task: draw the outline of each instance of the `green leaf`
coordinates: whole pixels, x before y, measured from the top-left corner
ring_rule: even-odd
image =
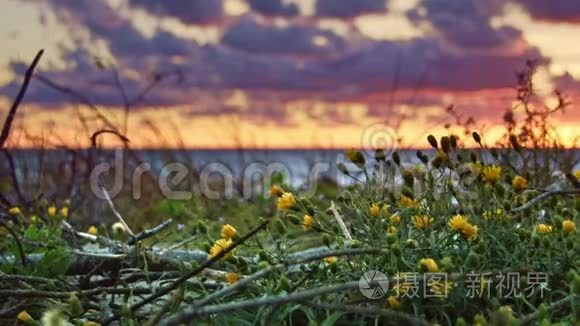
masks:
[[[38,276],[49,277],[54,277],[62,275],[66,272],[70,264],[71,256],[62,248],[57,248],[49,251],[45,253],[41,259],[36,267],[36,273]]]

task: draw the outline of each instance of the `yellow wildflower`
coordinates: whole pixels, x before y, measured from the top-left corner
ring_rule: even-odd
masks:
[[[49,208],[48,206],[47,212],[49,217],[54,217],[56,216],[56,212],[57,210],[55,206],[50,206]]]
[[[24,322],[32,320],[32,318],[30,314],[25,310],[23,310],[17,315],[17,319]]]
[[[419,263],[420,268],[425,270],[431,273],[434,273],[438,271],[438,266],[434,259],[430,258],[424,258],[420,260]]]
[[[388,233],[390,234],[394,234],[393,235],[397,233],[397,228],[393,226],[390,226],[388,229]]]
[[[237,282],[240,278],[240,274],[232,272],[230,272],[226,274],[226,280],[227,280],[229,284],[233,284]]]
[[[338,260],[339,259],[335,256],[328,256],[330,257],[326,257],[324,260],[327,265],[330,265],[336,263]]]
[[[450,219],[449,224],[449,225],[453,230],[458,231],[462,230],[465,225],[468,224],[468,220],[463,215],[457,214]]]
[[[482,171],[483,177],[486,182],[492,184],[496,183],[499,179],[502,171],[501,167],[499,167],[495,165],[490,165],[492,166],[486,166]]]
[[[512,181],[512,187],[513,187],[515,191],[521,191],[527,188],[528,184],[528,180],[523,177],[518,175],[519,176],[514,177]]]
[[[422,229],[426,229],[431,226],[432,223],[434,219],[431,217],[427,215],[418,215],[414,217],[414,223],[417,228]]]
[[[221,236],[226,239],[232,239],[237,233],[237,231],[232,225],[228,224],[224,224],[221,231]]]
[[[552,226],[545,224],[538,224],[536,227],[536,231],[539,233],[547,234],[552,232]]]
[[[9,209],[9,213],[12,215],[20,215],[22,213],[19,207],[12,207]]]
[[[391,215],[389,219],[392,224],[397,225],[399,224],[401,219],[399,214],[398,213],[394,213],[396,214]]]
[[[410,198],[404,195],[401,195],[400,201],[400,205],[404,208],[417,208],[418,206],[418,202],[417,204],[416,200]]]
[[[395,310],[399,310],[401,306],[401,304],[397,298],[393,296],[389,296],[387,299],[388,303],[391,308]]]
[[[461,231],[460,231],[464,238],[468,239],[469,240],[473,240],[477,238],[478,232],[478,227],[475,225],[468,223],[462,227]]]
[[[369,211],[371,216],[376,218],[377,217],[379,216],[380,212],[380,208],[378,204],[373,203],[370,207]]]
[[[574,170],[574,175],[576,178],[576,179],[580,180],[580,170],[576,170],[575,172]]]
[[[96,226],[92,225],[88,228],[87,233],[97,236],[96,235],[98,234],[98,230]]]
[[[305,231],[310,229],[313,223],[314,223],[314,219],[311,215],[305,214],[303,218],[303,227]]]
[[[270,196],[279,197],[284,193],[283,189],[278,185],[274,185],[270,188],[269,192]]]
[[[215,243],[211,248],[209,254],[210,257],[212,258],[216,256],[226,249],[230,247],[232,243],[232,239],[220,239],[215,242]],[[224,257],[231,257],[231,252],[230,252]]]
[[[568,234],[572,233],[576,231],[576,226],[574,221],[570,220],[564,220],[562,223],[562,229],[564,233],[564,234]]]
[[[68,217],[69,213],[69,207],[65,206],[66,207],[62,207],[60,211],[61,216],[65,217],[64,218]]]
[[[122,222],[115,222],[111,227],[112,230],[114,234],[126,233],[126,229]]]
[[[292,193],[288,192],[284,192],[280,197],[277,202],[277,206],[279,210],[286,210],[290,209],[294,207],[296,203],[296,201]]]
[[[30,218],[30,220],[32,223],[36,223],[38,221],[38,217],[36,215],[32,215]]]

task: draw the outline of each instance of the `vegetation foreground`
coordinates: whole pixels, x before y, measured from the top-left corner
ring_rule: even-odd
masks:
[[[580,208],[580,171],[575,171],[577,152],[561,149],[548,123],[549,116],[566,105],[562,99],[556,109],[539,109],[532,101],[531,73],[519,77],[517,112],[523,112],[520,121],[511,113],[504,117],[507,129],[504,141],[489,147],[478,133],[466,130],[466,138],[472,138],[478,149],[467,150],[458,136],[426,137],[433,154],[417,153],[419,164],[403,163],[398,153],[378,149],[370,156],[356,150],[348,151],[338,169],[354,182],[348,188],[321,182],[315,196],[304,196],[300,190],[289,187],[279,175],[273,176],[269,195],[245,201],[235,198],[218,202],[202,198],[182,201],[154,198],[145,212],[135,214],[133,203],[120,197],[111,200],[103,189],[108,215],[91,222],[84,213],[96,199],[82,190],[87,183],[77,182],[71,197],[32,195],[24,197],[14,174],[4,183],[0,198],[0,316],[2,324],[49,325],[100,325],[255,324],[319,325],[348,324],[475,325],[580,324],[580,294],[578,217]]]

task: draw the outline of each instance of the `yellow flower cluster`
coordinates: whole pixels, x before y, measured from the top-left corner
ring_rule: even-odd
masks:
[[[269,192],[270,196],[276,197],[280,197],[284,192],[282,188],[278,185],[274,185],[270,188]]]
[[[515,176],[512,181],[512,186],[514,190],[518,192],[522,191],[526,189],[528,185],[528,181],[524,177],[517,175],[519,176]]]
[[[401,304],[397,298],[393,296],[389,296],[387,299],[388,303],[391,308],[395,310],[399,310],[401,308]]]
[[[476,239],[478,234],[478,227],[475,225],[469,223],[467,218],[459,214],[454,216],[450,219],[449,224],[450,228],[460,233],[465,239],[472,240]]]
[[[24,322],[32,320],[32,318],[30,314],[25,310],[23,310],[17,315],[17,319]]]
[[[212,258],[216,256],[226,249],[230,247],[232,243],[232,239],[220,239],[215,242],[215,243],[210,249],[209,255],[211,259]],[[224,258],[228,258],[232,256],[232,252],[230,252],[224,256]]]
[[[370,206],[369,212],[372,217],[377,218],[380,214],[380,206],[378,204],[374,203]]]
[[[296,199],[295,199],[293,194],[289,192],[284,192],[278,199],[277,204],[277,208],[280,210],[287,210],[291,209],[295,206],[296,202]]]
[[[564,233],[565,234],[567,235],[575,232],[576,230],[576,226],[574,221],[570,220],[564,220],[562,223],[562,229]]]
[[[232,239],[237,234],[237,230],[231,225],[230,224],[226,224],[222,226],[221,234],[222,238],[227,239]]]
[[[303,218],[303,227],[305,231],[309,230],[312,226],[314,222],[314,218],[311,215],[305,214]]]
[[[396,214],[391,215],[389,219],[390,221],[393,225],[397,225],[399,224],[401,219],[399,214],[398,213],[394,213]]]
[[[551,233],[553,229],[552,226],[545,224],[538,224],[536,227],[536,232],[544,234]]]
[[[226,279],[229,284],[233,284],[237,282],[240,278],[240,274],[232,272],[230,272],[225,275]]]
[[[416,208],[419,206],[416,200],[410,198],[404,195],[401,195],[400,199],[400,203],[401,207],[406,208]]]
[[[438,272],[439,269],[437,264],[435,260],[431,258],[424,258],[419,261],[419,266],[420,270],[430,272],[428,273],[433,273]]]
[[[98,230],[96,226],[92,225],[88,228],[87,233],[93,235],[97,236],[96,235],[98,234]]]
[[[483,178],[487,183],[494,184],[500,179],[502,168],[495,165],[490,165],[492,166],[486,166],[482,171]]]
[[[433,218],[427,215],[418,215],[413,217],[414,225],[419,229],[425,229],[429,228],[432,224],[434,220]]]

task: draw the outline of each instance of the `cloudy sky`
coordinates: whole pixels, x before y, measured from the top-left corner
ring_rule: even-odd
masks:
[[[366,146],[368,131],[377,129],[386,134],[396,132],[406,146],[423,145],[426,133],[445,134],[444,124],[452,121],[445,108],[452,104],[464,118],[473,117],[491,140],[499,134],[502,114],[514,103],[516,73],[529,58],[540,63],[535,80],[541,100],[549,106],[554,103],[553,90],[562,89],[573,103],[580,95],[580,1],[560,0],[145,0],[2,0],[0,39],[0,118],[4,117],[22,79],[22,74],[40,47],[46,51],[37,74],[43,79],[33,80],[10,141],[13,146],[67,145],[84,147],[91,133],[108,125],[99,117],[103,116],[139,147],[221,148],[225,147],[272,148],[317,148]],[[570,144],[580,135],[580,110],[573,106],[555,118],[564,142]],[[111,137],[106,144],[116,145]]]

